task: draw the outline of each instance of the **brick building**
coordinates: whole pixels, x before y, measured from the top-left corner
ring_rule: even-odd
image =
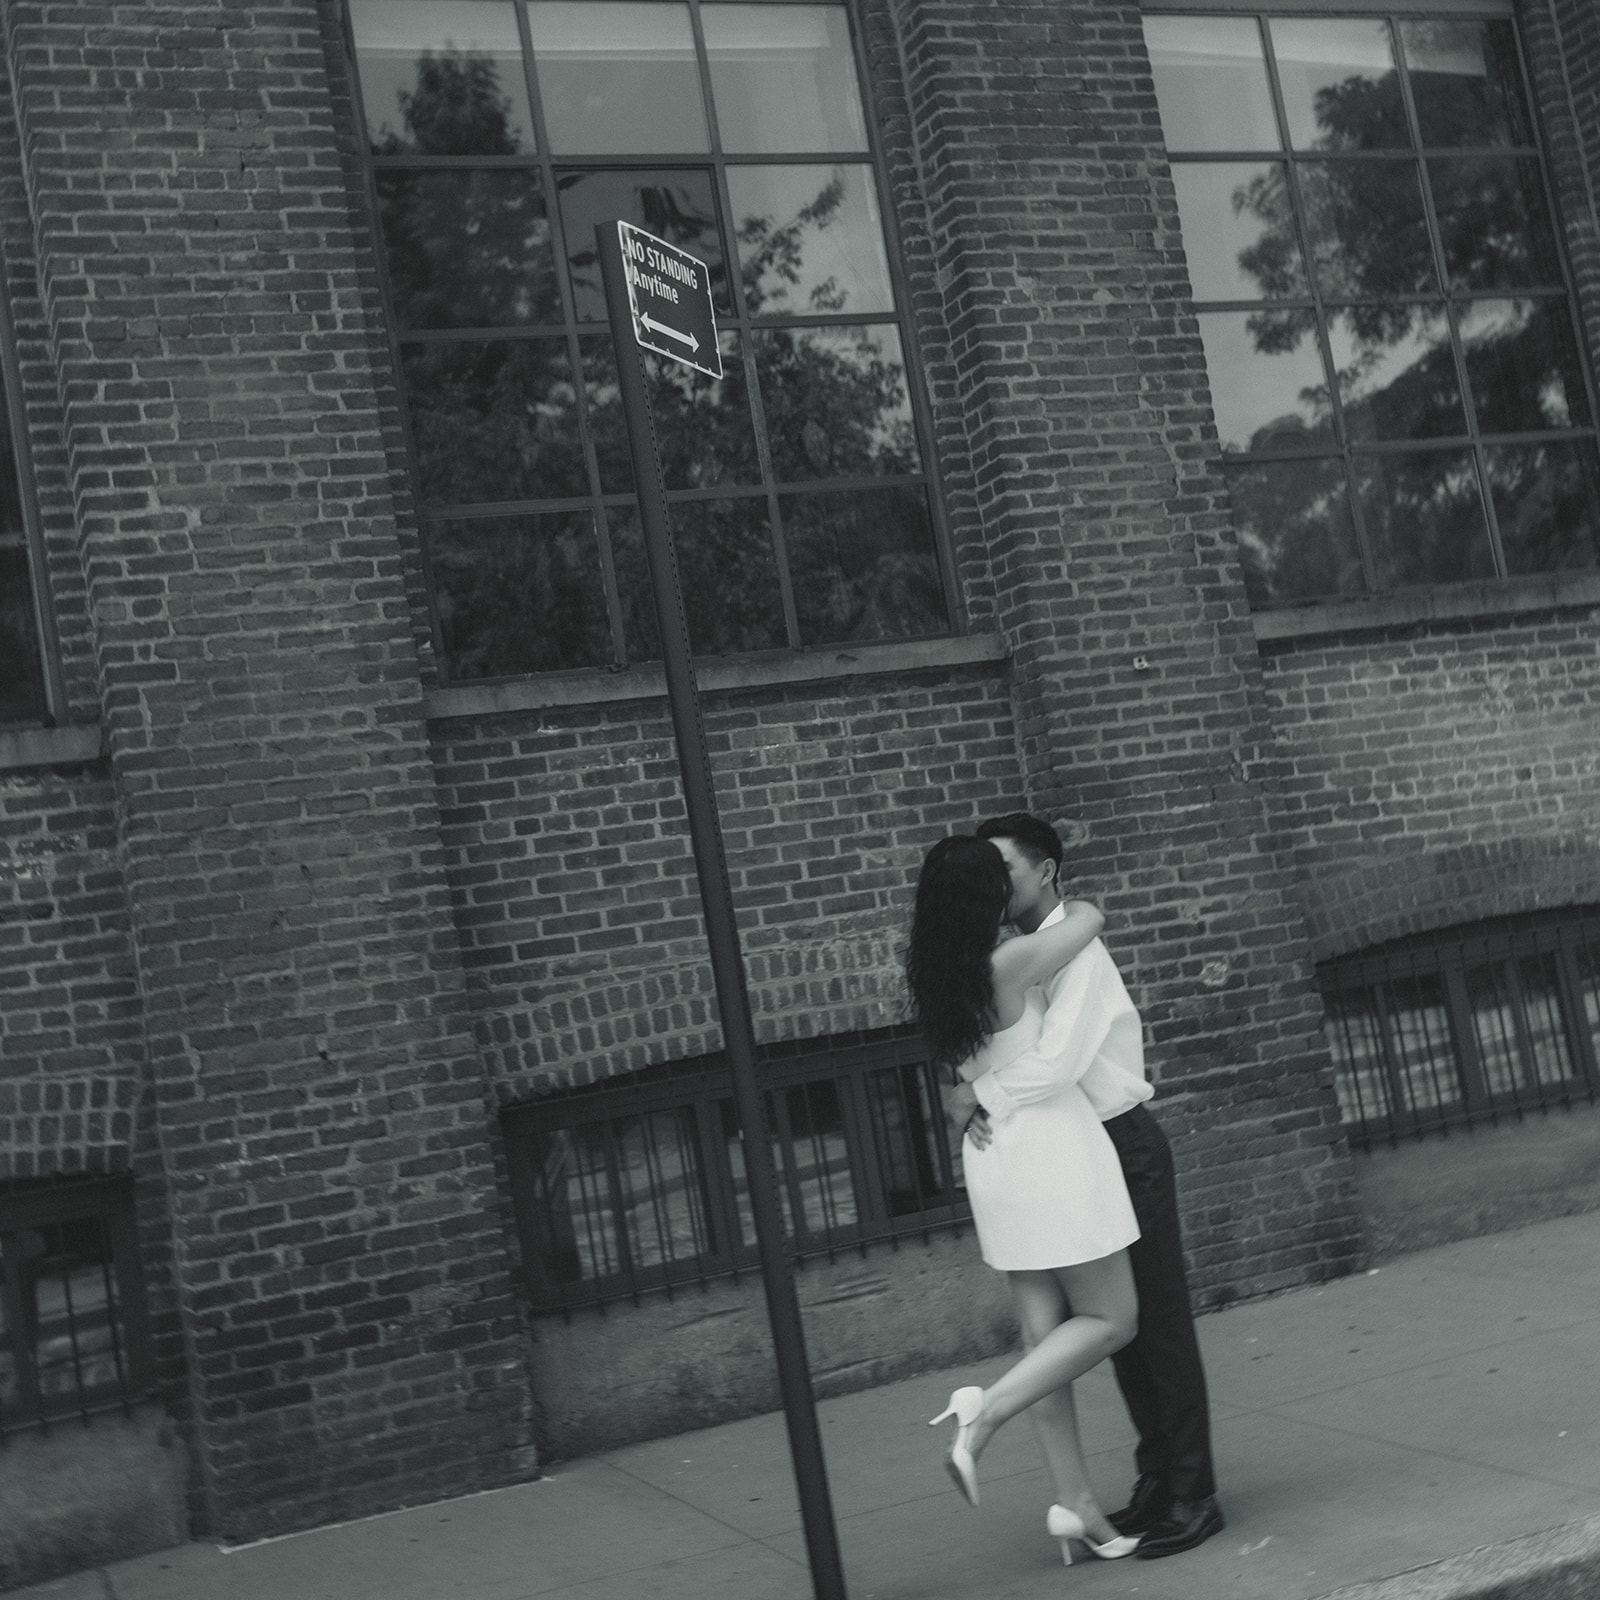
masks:
[[[653,394],[814,1368],[827,1391],[1004,1348],[1010,1313],[974,1251],[928,1074],[903,1020],[898,954],[917,862],[934,838],[1018,805],[1059,819],[1145,1017],[1158,1109],[1178,1148],[1189,1250],[1205,1305],[1350,1271],[1369,1248],[1366,1145],[1593,1099],[1599,1010],[1600,484],[1594,379],[1600,321],[1600,25],[1582,0],[1133,5],[1118,1],[316,0],[174,6],[6,0],[0,136],[7,465],[0,516],[0,1245],[5,1263],[0,1472],[52,1417],[94,1415],[72,1447],[93,1459],[128,1406],[154,1423],[195,1528],[242,1538],[512,1480],[551,1456],[774,1403],[750,1231],[594,261],[593,224],[624,215],[712,262],[727,376],[716,384],[653,368]]]

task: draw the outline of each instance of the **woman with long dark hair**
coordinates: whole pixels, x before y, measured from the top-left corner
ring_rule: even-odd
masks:
[[[954,1417],[957,1427],[946,1465],[968,1502],[978,1504],[977,1461],[996,1429],[1030,1406],[1058,1494],[1046,1522],[1070,1565],[1073,1538],[1105,1560],[1131,1554],[1139,1540],[1118,1535],[1096,1502],[1084,1465],[1071,1389],[1074,1380],[1127,1343],[1136,1329],[1137,1301],[1125,1247],[1140,1235],[1115,1149],[1083,1091],[1074,1082],[1009,1117],[981,1150],[969,1137],[963,1144],[963,1169],[983,1259],[1008,1277],[1027,1352],[990,1387],[959,1387],[935,1423]],[[1087,901],[1067,902],[1060,922],[1001,942],[1012,882],[1003,855],[988,841],[959,835],[939,842],[927,853],[919,878],[906,968],[913,1009],[936,1066],[967,1082],[1029,1050],[1039,1037],[1045,1006],[1042,985],[1097,938],[1104,919]]]

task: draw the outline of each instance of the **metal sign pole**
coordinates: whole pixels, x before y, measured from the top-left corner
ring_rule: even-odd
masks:
[[[750,1198],[813,1585],[817,1600],[847,1600],[791,1264],[784,1235],[764,1105],[755,1072],[755,1043],[726,862],[691,659],[681,586],[669,531],[660,468],[639,348],[635,339],[617,223],[601,223],[596,236],[685,795],[722,1026],[741,1128]]]

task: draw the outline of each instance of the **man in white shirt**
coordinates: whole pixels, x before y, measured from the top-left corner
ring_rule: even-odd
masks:
[[[1041,1037],[1033,1050],[951,1092],[947,1102],[951,1119],[981,1146],[988,1142],[990,1126],[1011,1116],[1019,1106],[1058,1093],[1064,1083],[1077,1082],[1100,1117],[1118,1153],[1142,1234],[1128,1251],[1139,1299],[1139,1327],[1135,1339],[1112,1357],[1118,1384],[1140,1437],[1136,1452],[1138,1478],[1129,1505],[1108,1518],[1120,1532],[1143,1535],[1135,1555],[1149,1560],[1192,1549],[1225,1526],[1215,1495],[1206,1383],[1192,1316],[1182,1251],[1173,1164],[1167,1140],[1144,1104],[1155,1092],[1145,1077],[1141,1022],[1109,953],[1097,939],[1052,979]],[[1037,817],[1016,813],[983,822],[976,832],[1000,849],[1012,876],[1009,918],[1025,934],[1062,915],[1059,882],[1062,847],[1054,828]]]

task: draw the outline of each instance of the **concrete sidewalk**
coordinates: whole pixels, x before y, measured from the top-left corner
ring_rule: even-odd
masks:
[[[956,1382],[986,1381],[1006,1363],[912,1379],[819,1406],[851,1600],[1026,1600],[1065,1593],[1164,1600],[1296,1600],[1402,1573],[1475,1548],[1574,1523],[1600,1512],[1600,1213],[1420,1252],[1366,1274],[1202,1318],[1227,1531],[1192,1553],[1161,1561],[1081,1562],[1066,1573],[1042,1523],[1051,1495],[1030,1427],[1006,1428],[982,1460],[983,1507],[969,1510],[950,1487],[940,1461],[947,1430],[925,1426]],[[202,1542],[18,1592],[42,1600],[513,1600],[558,1596],[563,1600],[808,1600],[811,1595],[781,1415],[770,1415],[558,1466],[542,1481],[224,1552]],[[1108,1372],[1096,1371],[1077,1385],[1085,1440],[1104,1504],[1120,1504],[1131,1481],[1131,1432]]]

